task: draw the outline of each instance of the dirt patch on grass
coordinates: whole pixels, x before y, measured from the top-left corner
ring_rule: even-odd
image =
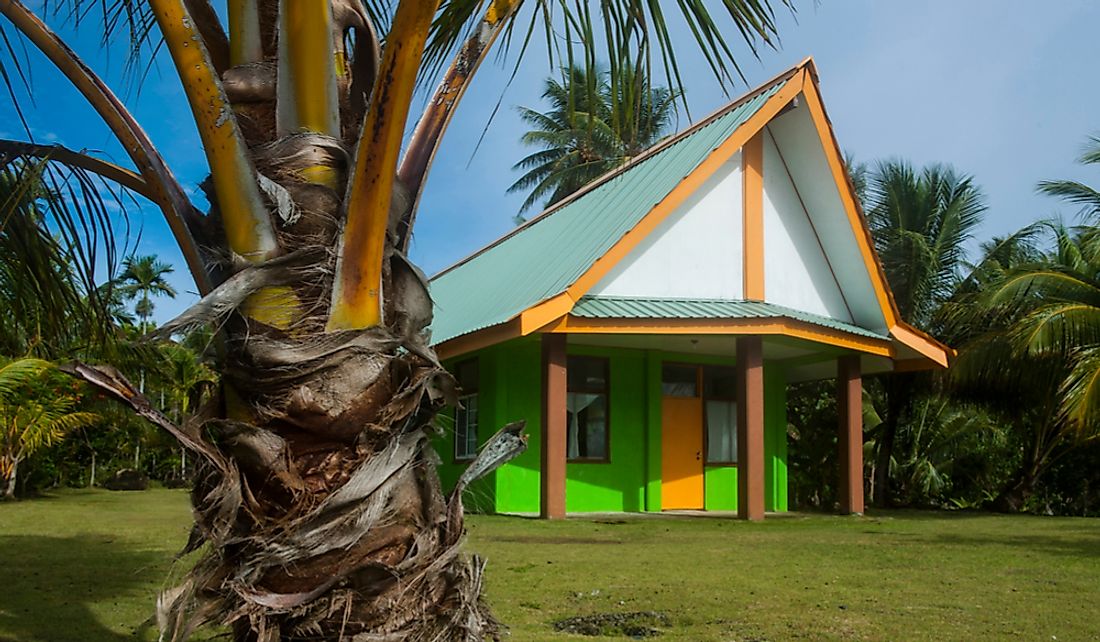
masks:
[[[671,621],[666,613],[652,611],[617,613],[608,613],[579,616],[556,621],[553,625],[556,631],[580,635],[598,637],[626,637],[637,639],[656,637],[663,633],[661,627],[668,627]]]

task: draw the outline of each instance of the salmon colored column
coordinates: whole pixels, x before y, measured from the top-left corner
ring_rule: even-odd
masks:
[[[566,334],[542,334],[542,381],[540,517],[544,519],[560,519],[565,517],[567,429],[567,377]]]
[[[838,437],[840,472],[839,496],[840,512],[844,514],[862,514],[864,510],[863,459],[862,387],[859,355],[849,355],[838,358],[837,400],[839,423],[839,433]]]
[[[737,389],[738,489],[738,518],[755,521],[764,519],[765,494],[764,453],[764,389],[762,340],[761,336],[743,336],[736,340],[738,379]]]

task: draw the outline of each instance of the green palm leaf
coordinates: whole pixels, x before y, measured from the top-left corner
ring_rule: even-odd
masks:
[[[1071,369],[1062,386],[1062,409],[1063,415],[1079,438],[1088,438],[1100,435],[1100,377],[1100,345],[1094,345],[1076,352]]]

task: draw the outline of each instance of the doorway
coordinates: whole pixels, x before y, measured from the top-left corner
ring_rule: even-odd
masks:
[[[675,509],[704,509],[704,484],[703,439],[704,407],[702,391],[702,368],[692,365],[665,364],[662,369],[662,463],[661,506],[662,510]]]

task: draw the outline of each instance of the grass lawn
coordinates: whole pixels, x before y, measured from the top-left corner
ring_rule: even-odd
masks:
[[[510,625],[514,640],[592,640],[554,632],[550,623],[562,617],[611,612],[663,610],[671,618],[662,640],[777,640],[800,639],[933,640],[1100,640],[1100,520],[907,512],[898,511],[857,518],[785,516],[752,525],[716,518],[611,518],[546,523],[519,518],[474,516],[469,519],[470,549],[489,558],[488,595],[499,617]],[[65,491],[48,498],[0,505],[0,641],[115,641],[154,638],[141,624],[151,613],[155,592],[182,570],[172,567],[171,556],[185,542],[190,516],[185,492],[160,490],[139,493]]]

